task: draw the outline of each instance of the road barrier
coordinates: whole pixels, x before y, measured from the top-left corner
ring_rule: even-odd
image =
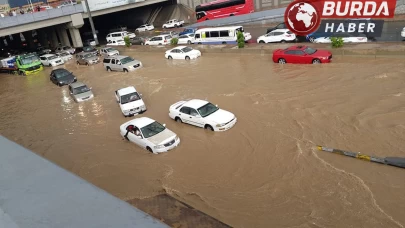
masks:
[[[323,151],[338,154],[355,158],[362,160],[388,165],[397,167],[401,168],[405,168],[405,158],[393,157],[388,157],[382,158],[366,155],[359,152],[353,152],[341,150],[339,149],[329,148],[321,146],[317,146],[318,151]]]

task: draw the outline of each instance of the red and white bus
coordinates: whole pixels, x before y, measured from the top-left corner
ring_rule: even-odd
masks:
[[[196,12],[197,22],[201,22],[206,20],[210,20],[227,17],[251,13],[253,13],[254,9],[253,0],[218,0],[207,3],[196,6]]]

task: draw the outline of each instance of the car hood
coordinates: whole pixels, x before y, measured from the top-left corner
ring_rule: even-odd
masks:
[[[144,105],[144,103],[142,99],[128,103],[124,104],[120,104],[121,109],[122,111],[127,110],[128,110],[139,107],[143,105]]]
[[[66,76],[58,79],[56,80],[61,83],[66,83],[68,84],[73,82],[75,77],[76,76],[71,75]]]
[[[86,97],[88,97],[94,94],[92,92],[90,89],[90,91],[83,93],[72,95],[77,99],[82,99]]]
[[[132,66],[137,64],[141,64],[141,62],[137,60],[133,60],[135,61],[132,61],[123,65],[124,66]]]
[[[166,128],[166,129],[159,133],[149,138],[147,138],[147,140],[156,145],[159,145],[167,143],[174,139],[176,136],[176,134],[170,130]]]
[[[206,117],[205,118],[205,119],[213,122],[217,124],[223,124],[228,122],[232,120],[235,116],[233,113],[220,109],[218,110],[212,114]]]

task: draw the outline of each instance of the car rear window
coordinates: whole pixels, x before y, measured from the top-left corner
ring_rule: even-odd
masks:
[[[110,63],[111,59],[107,59],[107,58],[103,60],[103,63]]]

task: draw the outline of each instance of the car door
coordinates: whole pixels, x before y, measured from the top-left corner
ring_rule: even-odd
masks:
[[[178,44],[183,44],[187,43],[187,36],[183,35],[181,36],[179,36],[178,40]]]
[[[296,59],[297,63],[312,63],[312,57],[311,55],[307,55],[304,51],[300,50],[295,50]]]
[[[50,65],[45,61],[47,60],[46,57],[40,57],[41,63],[44,65]]]
[[[191,108],[190,109],[190,115],[189,119],[190,123],[196,126],[203,127],[204,127],[205,123],[204,124],[204,120],[195,109]]]
[[[181,51],[177,49],[173,49],[171,52],[173,59],[180,59],[179,53],[180,54],[179,52]]]
[[[190,109],[191,108],[184,106],[180,109],[179,114],[179,116],[184,123],[193,124],[190,121],[191,118],[190,113]]]
[[[275,40],[272,42],[282,42],[280,41],[284,40],[282,34],[283,36],[283,32],[274,32],[273,40]]]
[[[162,45],[163,43],[163,37],[157,37],[156,40],[155,44],[158,45]]]
[[[274,32],[271,32],[265,35],[265,42],[268,43],[274,42]]]
[[[116,71],[117,70],[116,61],[115,59],[112,59],[110,64],[109,65],[111,70]]]
[[[297,55],[296,50],[287,50],[289,51],[285,51],[284,54],[285,54],[284,57],[285,58],[287,63],[299,63],[299,57],[297,57]]]
[[[140,136],[138,136],[131,132],[129,132],[128,135],[129,142],[130,141],[134,143],[143,148],[146,148],[146,145],[145,140],[142,134],[142,132]],[[137,127],[135,125],[134,131],[136,131]],[[128,124],[127,128],[129,126]]]

